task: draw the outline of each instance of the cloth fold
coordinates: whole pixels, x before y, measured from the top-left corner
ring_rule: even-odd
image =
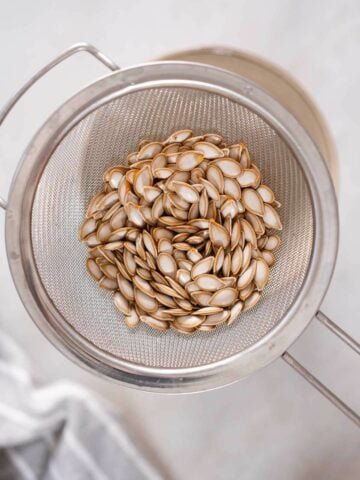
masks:
[[[9,337],[0,332],[0,480],[133,480],[158,479],[163,478],[137,449],[118,419],[111,415],[97,400],[91,392],[71,382],[61,381],[48,385],[35,388],[33,380],[26,367],[27,363],[25,356]]]

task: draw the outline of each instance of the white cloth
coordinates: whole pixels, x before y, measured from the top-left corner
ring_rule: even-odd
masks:
[[[135,480],[158,479],[162,477],[139,452],[119,422],[100,405],[90,392],[72,383],[63,381],[35,388],[32,378],[25,367],[26,361],[22,353],[10,338],[0,333],[0,480]]]

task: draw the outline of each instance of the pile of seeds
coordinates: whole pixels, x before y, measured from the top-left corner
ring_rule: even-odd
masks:
[[[269,269],[275,262],[274,251],[279,247],[280,238],[271,232],[283,228],[276,209],[280,206],[270,188],[262,183],[260,171],[251,160],[245,144],[226,146],[219,134],[193,135],[190,129],[174,132],[165,142],[142,141],[137,150],[127,156],[127,166],[117,165],[105,171],[103,189],[90,202],[85,219],[80,228],[80,239],[88,248],[87,270],[100,287],[114,292],[113,301],[116,308],[124,314],[127,327],[134,328],[141,321],[159,330],[171,328],[185,334],[201,331],[211,331],[221,324],[230,325],[244,312],[256,305],[269,279]]]

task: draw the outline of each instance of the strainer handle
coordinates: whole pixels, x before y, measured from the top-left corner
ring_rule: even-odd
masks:
[[[304,367],[291,355],[287,351],[282,356],[283,360],[287,363],[313,386],[358,426],[360,427],[360,416],[355,412],[330,390]],[[320,311],[316,314],[316,318],[332,332],[336,335],[358,354],[360,354],[360,345],[356,340],[351,337],[337,325],[324,314]]]
[[[89,53],[110,69],[113,70],[118,70],[120,67],[96,48],[93,45],[83,42],[73,45],[51,61],[41,69],[23,85],[11,99],[7,103],[4,108],[0,112],[0,126],[13,108],[23,95],[42,77],[53,68],[72,55],[81,51],[85,51]],[[4,198],[0,197],[0,207],[6,210],[7,203]]]

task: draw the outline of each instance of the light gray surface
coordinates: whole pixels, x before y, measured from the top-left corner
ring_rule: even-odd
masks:
[[[73,42],[83,40],[91,42],[123,66],[142,62],[173,50],[211,44],[227,45],[248,50],[264,56],[289,70],[313,96],[328,121],[339,151],[340,165],[340,217],[341,233],[338,263],[323,309],[348,332],[360,337],[359,256],[357,250],[360,228],[358,209],[360,193],[358,150],[360,127],[359,58],[360,50],[360,7],[356,1],[334,2],[253,1],[193,2],[129,2],[108,0],[105,6],[93,1],[27,2],[12,1],[2,7],[0,22],[1,67],[0,84],[0,105],[39,67]],[[209,479],[318,479],[354,479],[360,476],[360,433],[348,420],[284,364],[279,361],[244,381],[227,388],[195,396],[167,397],[125,389],[96,378],[74,366],[53,349],[37,330],[19,301],[8,270],[2,234],[0,268],[0,320],[2,327],[24,345],[40,377],[77,379],[113,401],[124,413],[166,467],[170,478]],[[27,141],[35,130],[55,107],[77,89],[107,71],[93,60],[84,55],[73,59],[53,73],[29,94],[0,131],[0,193],[6,194],[16,164]],[[356,409],[360,410],[359,359],[320,325],[313,323],[290,351]]]

